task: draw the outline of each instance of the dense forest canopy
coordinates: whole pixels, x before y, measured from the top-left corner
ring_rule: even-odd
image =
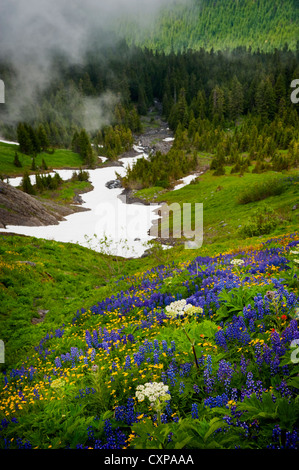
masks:
[[[125,36],[130,44],[134,44],[166,52],[189,49],[198,50],[202,47],[208,49],[221,50],[227,48],[232,49],[238,46],[244,46],[249,47],[253,50],[273,51],[274,48],[282,48],[287,41],[291,50],[296,48],[296,40],[299,36],[299,24],[298,20],[299,8],[297,0],[188,0],[173,7],[173,5],[164,8],[158,17],[157,21],[146,27],[140,22],[129,17],[121,23],[121,31]]]
[[[291,52],[286,45],[282,51],[276,50],[271,53],[249,51],[244,46],[231,51],[216,52],[201,50],[167,54],[129,46],[124,41],[107,49],[99,55],[95,50],[87,53],[85,65],[60,66],[60,80],[51,83],[47,88],[36,94],[36,99],[20,110],[22,120],[27,122],[42,135],[49,145],[71,147],[75,133],[86,127],[85,115],[93,116],[93,125],[87,130],[96,144],[105,145],[109,157],[113,157],[132,143],[132,134],[141,131],[140,117],[157,98],[163,105],[163,114],[175,133],[179,125],[188,130],[189,137],[197,142],[196,148],[214,153],[220,151],[218,145],[224,140],[215,138],[226,129],[241,123],[243,118],[247,119],[247,134],[257,142],[260,133],[264,133],[268,143],[260,139],[261,152],[267,153],[265,145],[274,151],[274,142],[279,148],[287,149],[289,145],[295,145],[298,139],[298,106],[291,102],[291,81],[299,77],[299,40],[296,50]],[[5,105],[2,114],[1,132],[9,138],[16,138],[17,122],[6,122]],[[53,67],[59,68],[61,57],[54,57]],[[248,150],[244,141],[240,149]],[[13,87],[8,93],[13,93]]]

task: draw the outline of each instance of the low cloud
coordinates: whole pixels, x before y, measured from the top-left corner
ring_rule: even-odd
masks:
[[[109,0],[109,2],[102,0],[40,0],[1,0],[0,9],[0,60],[10,63],[16,73],[14,79],[13,94],[7,102],[7,112],[10,122],[16,122],[21,119],[24,107],[30,108],[30,103],[34,104],[36,92],[45,88],[54,80],[59,80],[59,69],[53,70],[52,63],[53,54],[62,53],[63,65],[75,63],[84,64],[87,50],[96,34],[101,39],[96,41],[106,44],[113,42],[118,31],[116,27],[118,21],[126,17],[149,25],[162,7],[190,0]],[[92,129],[94,122],[102,120],[101,110],[107,101],[111,102],[111,95],[107,95],[96,101],[86,100],[84,120],[88,128]]]
[[[118,97],[114,94],[110,92],[106,92],[97,97],[86,97],[83,99],[82,114],[82,119],[83,127],[89,132],[93,132],[107,125],[111,122],[112,116],[113,111],[118,101]]]

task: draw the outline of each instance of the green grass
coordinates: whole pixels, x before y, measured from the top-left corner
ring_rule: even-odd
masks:
[[[209,171],[199,177],[198,181],[179,190],[165,192],[156,195],[155,202],[163,201],[170,205],[174,203],[203,203],[204,243],[241,239],[240,228],[248,222],[257,209],[266,205],[274,210],[281,222],[272,234],[296,231],[298,224],[298,209],[292,212],[292,207],[299,202],[299,188],[298,181],[288,185],[287,189],[282,194],[275,196],[271,196],[263,200],[242,205],[238,203],[239,194],[255,185],[281,177],[297,176],[298,170],[279,172],[270,171],[262,174],[246,173],[241,177],[237,174],[230,175],[230,167],[226,167],[226,174],[222,176],[213,176],[213,172]],[[181,214],[181,210],[174,212],[175,221]],[[172,227],[172,219],[169,226]]]
[[[46,190],[37,195],[43,199],[49,199],[53,201],[58,203],[69,204],[73,202],[73,197],[77,194],[83,193],[93,188],[92,187],[91,183],[87,181],[73,181],[69,180],[71,181],[66,181],[61,184],[57,190]]]
[[[32,160],[31,156],[23,154],[18,151],[19,145],[9,144],[0,142],[0,174],[4,177],[22,175],[26,169],[30,171]],[[64,149],[56,149],[52,155],[45,152],[38,154],[35,160],[37,166],[41,166],[42,162],[42,159],[44,159],[49,169],[58,168],[79,168],[82,164],[82,160],[79,154],[75,153],[70,150]],[[22,164],[21,168],[16,167],[13,163],[16,150],[18,154],[19,159]]]
[[[33,237],[11,236],[0,234],[0,339],[4,340],[6,345],[6,365],[12,362],[16,363],[25,354],[27,349],[38,341],[50,328],[57,328],[74,317],[78,308],[88,308],[104,298],[126,287],[125,281],[116,282],[117,279],[158,263],[157,259],[129,260],[110,257],[75,244],[50,241]],[[38,309],[49,310],[43,323],[31,324],[33,318],[39,318]],[[35,264],[33,265],[23,262],[28,261]]]
[[[157,186],[153,186],[155,187],[145,188],[134,192],[134,196],[135,196],[145,201],[152,201],[153,199],[158,197],[158,195],[162,194],[166,191],[165,190],[163,187]]]
[[[254,361],[260,344],[270,347],[274,341],[270,334],[273,326],[282,339],[280,344],[284,345],[284,334],[290,334],[290,322],[296,312],[285,305],[285,297],[277,303],[269,305],[270,314],[256,320],[253,332],[246,326],[239,328],[252,338],[249,344],[235,340],[229,341],[228,351],[218,345],[215,335],[218,330],[225,330],[232,320],[242,315],[243,306],[255,302],[257,294],[264,295],[277,277],[288,276],[286,287],[291,279],[286,269],[282,270],[270,260],[262,282],[260,278],[265,269],[258,262],[259,252],[242,253],[245,260],[250,257],[250,264],[239,272],[229,263],[214,259],[206,265],[202,264],[203,279],[176,263],[154,273],[146,273],[145,281],[151,282],[157,275],[159,284],[150,288],[141,283],[143,276],[127,279],[127,285],[138,286],[136,293],[141,301],[150,294],[158,293],[170,295],[180,294],[185,297],[201,285],[207,299],[220,270],[222,287],[219,296],[220,308],[210,303],[213,311],[201,316],[167,320],[147,327],[148,320],[162,312],[160,302],[145,315],[139,305],[131,304],[125,312],[112,302],[103,315],[86,311],[78,315],[75,323],[70,322],[70,314],[57,311],[56,319],[48,313],[44,324],[31,326],[24,323],[24,313],[11,328],[14,352],[10,362],[5,364],[6,376],[10,382],[1,389],[1,415],[3,419],[1,448],[30,444],[34,449],[75,448],[80,444],[92,449],[91,434],[100,442],[105,438],[104,423],[127,433],[130,439],[126,448],[188,448],[252,448],[265,448],[270,443],[274,423],[291,431],[298,420],[298,410],[294,388],[298,388],[296,365],[289,360],[289,346],[285,345],[286,351],[281,360],[287,363],[287,373],[282,369],[273,377],[272,364],[262,367]],[[26,243],[12,237],[3,252],[12,265],[19,254],[14,250],[17,245],[24,256],[34,255],[34,244],[40,243],[40,258],[44,261],[42,269],[58,283],[66,285],[65,275],[78,275],[77,279],[71,281],[78,308],[87,303],[81,301],[78,288],[83,292],[83,276],[88,277],[87,289],[92,290],[96,278],[85,272],[92,262],[85,250],[69,245],[65,247],[68,254],[66,260],[60,243],[40,241],[26,238]],[[232,365],[235,375],[230,386],[239,396],[246,386],[244,372],[240,373],[241,357],[255,380],[260,378],[263,389],[270,389],[259,403],[254,394],[250,398],[231,400],[215,409],[204,405],[204,399],[211,397],[205,386],[206,357],[211,358],[214,388],[213,395],[220,396],[227,384],[215,376],[222,366]],[[134,397],[138,385],[154,381],[162,382],[171,370],[179,380],[169,385],[172,415],[176,420],[160,423],[160,413],[145,400],[134,402],[134,409],[139,421],[132,426],[117,416],[120,411],[119,406],[126,410],[126,403]],[[108,353],[101,347],[92,348],[86,340],[88,331],[94,337],[104,329],[122,332],[124,339],[133,333],[134,342],[112,341]],[[252,440],[250,434],[240,433],[239,422],[226,427],[227,432],[213,432],[223,428],[223,415],[236,419],[235,409],[232,405],[243,412],[242,418],[249,428],[253,428],[258,417],[257,439]],[[269,257],[268,248],[285,248],[281,256],[288,256],[287,243],[298,239],[298,235],[274,240],[260,249]],[[116,284],[112,278],[105,288],[97,290],[97,301],[116,294],[125,284]],[[140,368],[133,359],[141,345],[147,356]],[[62,357],[74,349],[83,354],[71,364]],[[154,364],[150,347],[154,340],[162,354]],[[278,391],[279,380],[283,380],[292,392],[291,398]],[[124,275],[135,272],[140,261],[125,263]],[[34,301],[36,306],[44,307],[44,301],[36,291]],[[69,299],[65,293],[56,291],[61,297],[60,309]],[[240,278],[238,287],[228,287],[232,279]],[[191,406],[197,403],[198,417],[194,419]],[[64,329],[62,336],[54,332],[55,327]],[[131,356],[130,370],[126,371],[125,365]],[[171,431],[174,438],[168,446],[168,437]],[[100,263],[100,257],[94,256],[94,264]],[[256,273],[251,274],[251,267],[260,268]],[[5,354],[12,347],[5,342]],[[25,277],[20,270],[15,279]],[[266,330],[258,331],[261,321]],[[143,272],[148,260],[142,260]],[[29,303],[22,308],[26,312],[29,308]],[[228,286],[224,281],[222,276],[229,280]],[[56,364],[60,357],[63,365]],[[170,344],[174,349],[164,349]],[[125,293],[123,301],[129,300]]]

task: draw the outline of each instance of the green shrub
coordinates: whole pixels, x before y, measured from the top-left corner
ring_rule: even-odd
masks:
[[[278,225],[280,221],[279,217],[275,214],[274,210],[265,206],[263,206],[255,211],[249,222],[240,230],[241,235],[245,237],[250,237],[263,235],[268,234]]]
[[[247,204],[253,202],[260,201],[272,196],[276,196],[282,194],[287,188],[287,184],[286,186],[285,180],[278,178],[273,178],[275,179],[270,179],[266,181],[261,182],[254,185],[245,189],[239,196],[237,200],[238,204]]]
[[[214,172],[213,175],[216,176],[221,176],[225,174],[225,170],[223,166],[219,166]]]

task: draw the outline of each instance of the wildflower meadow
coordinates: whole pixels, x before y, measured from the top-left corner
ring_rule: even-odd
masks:
[[[191,261],[159,266],[117,281],[128,287],[104,299],[87,309],[79,308],[72,321],[48,332],[17,367],[2,371],[0,379],[0,447],[7,449],[299,449],[299,331],[298,327],[299,311],[299,235],[294,233],[250,247],[209,256],[198,256]]]

